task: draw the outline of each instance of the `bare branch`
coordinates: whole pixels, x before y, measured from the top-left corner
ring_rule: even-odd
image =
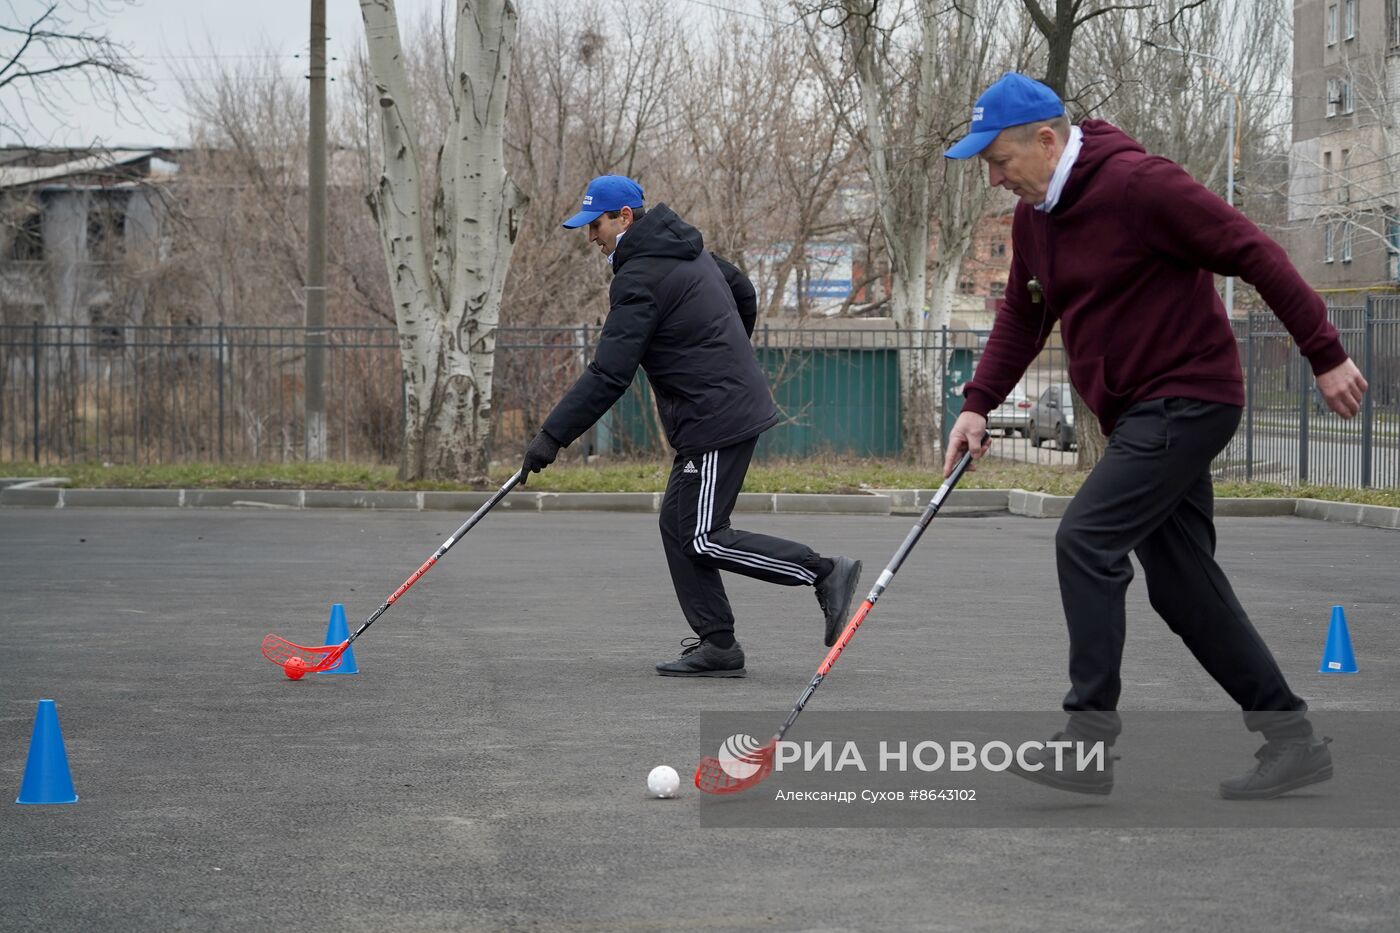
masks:
[[[41,23],[52,14],[54,7],[50,7],[41,17],[26,30],[22,31],[26,38],[16,52],[0,69],[0,75],[13,67],[22,59],[25,53],[34,42],[36,37],[34,28]],[[21,31],[8,26],[0,26],[0,31],[15,33],[20,33]]]
[[[1076,28],[1091,20],[1108,13],[1148,9],[1152,8],[1155,4],[1149,3],[1136,4],[1111,5],[1097,9],[1073,21]]]
[[[1022,0],[1024,6],[1038,30],[1044,35],[1048,36],[1055,29],[1055,21],[1047,15],[1044,9],[1037,0]]]
[[[80,100],[67,85],[74,75],[88,79],[88,97],[137,122],[145,122],[139,108],[134,106],[150,87],[149,79],[133,64],[130,50],[101,31],[97,23],[117,13],[115,7],[128,5],[136,0],[52,0],[23,25],[0,24],[0,36],[18,37],[17,45],[0,64],[0,129],[24,138],[33,134],[32,110],[62,117],[65,100],[76,103]],[[95,20],[93,26],[69,21],[85,16]],[[66,15],[64,5],[72,8]]]
[[[0,78],[0,90],[13,82],[25,79],[34,79],[61,73],[91,69],[108,72],[116,76],[127,77],[135,76],[136,72],[119,64],[115,65],[109,62],[93,59],[84,59],[35,70],[20,70]]]
[[[1154,28],[1170,27],[1179,21],[1190,12],[1196,9],[1214,2],[1214,0],[1191,0],[1191,1],[1174,10],[1171,16],[1165,20],[1159,21],[1153,24]]]

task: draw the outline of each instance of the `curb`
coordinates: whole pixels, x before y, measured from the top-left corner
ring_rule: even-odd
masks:
[[[283,510],[329,509],[366,509],[408,511],[465,511],[479,508],[495,493],[486,490],[481,492],[312,490],[162,489],[67,489],[52,484],[63,480],[5,483],[0,479],[0,507],[41,508],[217,508]],[[869,493],[845,495],[742,493],[734,511],[752,513],[889,515],[892,510],[890,496]],[[663,494],[659,492],[637,493],[568,493],[515,491],[497,507],[514,511],[610,511],[659,513]]]
[[[408,511],[466,511],[480,507],[494,492],[385,492],[342,490],[126,489],[67,489],[61,477],[28,479],[0,479],[0,507],[37,508],[220,508],[282,510],[329,509],[367,509]],[[898,515],[921,513],[937,490],[931,489],[879,489],[853,494],[740,493],[734,512],[779,514]],[[1216,517],[1267,517],[1290,516],[1400,531],[1400,508],[1302,498],[1216,498]],[[567,493],[516,491],[498,507],[515,511],[610,511],[657,513],[663,493]],[[979,514],[1002,512],[1029,518],[1060,518],[1072,498],[1014,489],[1004,490],[953,490],[943,508],[950,514]]]
[[[1400,530],[1400,508],[1301,498],[1262,498],[1219,497],[1214,500],[1215,517],[1273,517],[1288,516]],[[949,497],[946,508],[950,511],[975,511],[1004,511],[1014,515],[1036,518],[1057,518],[1063,515],[1072,497],[1013,489],[1009,490],[976,490],[954,491]],[[913,490],[876,490],[891,496],[896,514],[918,514],[936,490]]]
[[[1385,529],[1400,529],[1400,509],[1388,507],[1310,499],[1298,499],[1296,515],[1326,521],[1349,523]]]

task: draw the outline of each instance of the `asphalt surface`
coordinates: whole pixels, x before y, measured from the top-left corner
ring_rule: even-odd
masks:
[[[344,603],[353,629],[465,518],[462,513],[0,509],[0,790],[18,793],[38,699],[56,699],[79,803],[59,806],[0,805],[0,930],[1065,930],[1392,930],[1400,910],[1400,829],[705,829],[698,793],[686,783],[678,800],[647,799],[644,775],[657,763],[693,770],[702,711],[771,709],[776,727],[825,654],[813,593],[728,578],[751,676],[701,682],[655,677],[651,664],[674,656],[685,628],[673,599],[651,514],[499,512],[488,517],[355,644],[360,674],[288,680],[257,653],[266,632],[318,644],[333,602]],[[1065,638],[1053,572],[1054,520],[946,515],[934,523],[808,709],[845,710],[1055,710],[1063,693]],[[1400,618],[1395,588],[1400,539],[1395,532],[1293,518],[1221,519],[1220,559],[1295,688],[1318,710],[1400,710]],[[1131,590],[1123,710],[1229,710],[1229,701],[1150,611],[1140,579]],[[751,515],[739,523],[866,559],[862,594],[908,530],[911,518]],[[1361,673],[1347,678],[1316,674],[1331,604],[1345,604]],[[1047,808],[1080,804],[1046,789]],[[1205,795],[1227,773],[1200,776]]]

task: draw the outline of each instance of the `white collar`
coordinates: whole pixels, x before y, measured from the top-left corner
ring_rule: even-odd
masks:
[[[608,264],[612,264],[616,251],[617,246],[626,231],[624,231],[618,234],[615,240],[615,244],[614,251],[608,254],[607,259]]]
[[[1070,129],[1069,138],[1055,169],[1044,201],[1034,206],[1036,210],[1049,213],[1056,206],[1069,176],[1071,169],[1079,154],[1082,144],[1083,133],[1079,126],[1073,124]]]

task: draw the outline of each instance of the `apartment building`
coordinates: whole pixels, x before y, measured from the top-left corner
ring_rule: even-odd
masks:
[[[1396,226],[1400,202],[1400,140],[1396,134],[1400,87],[1400,0],[1294,0],[1293,118],[1286,246],[1305,278],[1324,294],[1388,290],[1400,287],[1400,227]]]

